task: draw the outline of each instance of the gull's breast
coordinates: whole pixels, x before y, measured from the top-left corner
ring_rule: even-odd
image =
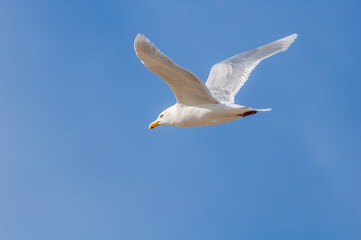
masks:
[[[233,113],[232,109],[228,108],[223,105],[219,104],[204,104],[206,105],[190,106],[180,106],[177,110],[175,122],[175,126],[183,127],[202,126],[208,126],[220,124],[226,122],[232,121],[240,117]]]

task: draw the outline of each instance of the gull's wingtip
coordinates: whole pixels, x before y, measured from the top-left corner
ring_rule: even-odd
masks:
[[[138,33],[134,41],[134,47],[136,54],[138,57],[138,58],[142,59],[142,55],[144,54],[148,54],[153,55],[159,52],[159,51],[151,41],[141,33]]]
[[[293,39],[293,42],[299,35],[297,33],[293,33],[295,34],[291,34],[291,35],[287,37],[291,37],[289,38]]]
[[[135,42],[150,42],[150,40],[144,35],[140,33],[138,33],[135,39]]]
[[[143,34],[139,33],[138,33],[135,39],[135,42],[138,42],[142,40],[147,39]]]
[[[138,33],[134,41],[134,48],[137,53],[137,56],[140,51],[145,51],[145,50],[147,46],[150,42],[148,38],[147,38],[143,35],[144,34]]]
[[[292,42],[290,43],[294,42],[294,41],[299,35],[297,33],[293,33],[295,34],[292,34],[281,39],[279,40],[281,41]]]
[[[291,44],[292,44],[299,35],[297,33],[293,33],[295,34],[292,34],[283,38],[284,39],[280,39],[282,40]]]
[[[289,47],[295,40],[298,36],[298,34],[296,33],[290,35],[280,39],[270,44],[271,45],[275,44],[279,46],[280,46],[280,52],[287,50]]]

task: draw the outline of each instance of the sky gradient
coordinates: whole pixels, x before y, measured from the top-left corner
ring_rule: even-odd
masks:
[[[119,239],[123,240],[246,239],[328,239],[361,239],[361,122],[360,103],[361,6],[360,1],[221,1],[89,1],[1,0],[0,8],[0,239],[8,240]],[[256,108],[273,108],[271,112],[261,113],[218,126],[189,128],[161,127],[149,130],[148,125],[166,108],[175,103],[175,98],[166,84],[142,65],[134,53],[133,40],[138,33],[144,34],[179,65],[190,70],[205,81],[212,66],[219,61],[294,33],[300,35],[287,51],[273,56],[258,65],[236,97],[236,103]]]

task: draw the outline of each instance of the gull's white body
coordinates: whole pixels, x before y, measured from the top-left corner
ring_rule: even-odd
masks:
[[[207,81],[205,85],[195,74],[177,65],[169,58],[158,50],[147,38],[140,34],[138,34],[135,40],[134,44],[137,55],[148,69],[162,78],[169,86],[172,90],[177,100],[176,104],[163,111],[156,120],[150,126],[151,129],[159,125],[165,125],[182,127],[203,126],[217,125],[225,122],[229,122],[261,111],[268,111],[272,109],[255,109],[234,104],[234,97],[247,80],[251,72],[259,62],[279,52],[285,51],[292,44],[298,35],[294,34],[258,48],[240,54],[225,60],[213,66]]]
[[[235,105],[231,107],[221,103],[213,104],[213,103],[191,106],[178,103],[165,110],[169,113],[168,122],[167,120],[169,126],[187,127],[198,126],[208,126],[215,125],[227,122],[233,121],[243,116],[246,112],[255,111],[267,111],[271,109],[252,109],[252,108]]]

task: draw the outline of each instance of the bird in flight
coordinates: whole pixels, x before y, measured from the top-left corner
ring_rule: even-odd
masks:
[[[208,126],[215,125],[236,120],[241,117],[245,117],[263,111],[269,111],[272,109],[256,109],[249,107],[238,105],[234,103],[234,98],[240,89],[248,79],[251,72],[261,61],[277,53],[287,50],[297,37],[296,33],[268,44],[246,52],[241,53],[216,64],[212,67],[208,78],[205,84],[194,74],[188,70],[179,66],[163,53],[151,42],[143,34],[138,34],[135,39],[134,46],[137,56],[147,68],[165,81],[171,89],[176,97],[177,103],[163,111],[154,122],[149,125],[149,130],[161,125],[184,127],[201,126]]]

